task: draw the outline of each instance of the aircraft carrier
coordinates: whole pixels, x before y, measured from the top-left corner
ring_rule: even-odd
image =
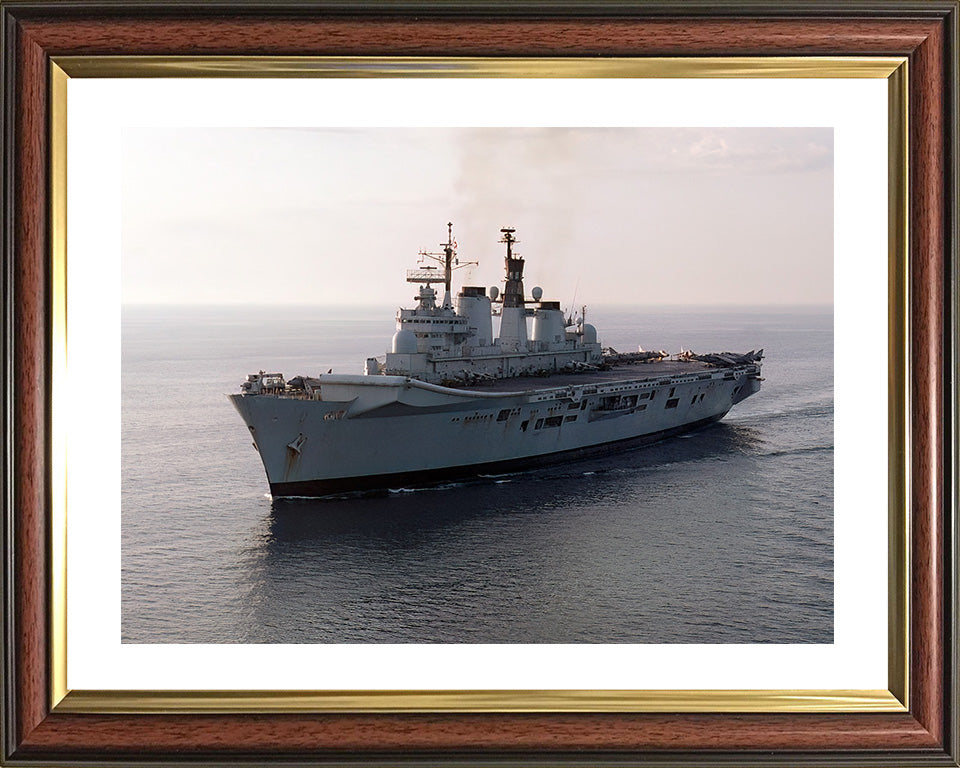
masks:
[[[264,466],[272,497],[323,496],[364,491],[416,487],[486,475],[516,472],[550,463],[605,453],[650,443],[719,420],[736,404],[760,390],[762,352],[669,355],[663,351],[616,352],[602,347],[595,327],[585,322],[585,307],[578,318],[561,310],[559,302],[544,300],[540,287],[526,295],[523,284],[524,258],[515,252],[515,229],[502,228],[500,241],[506,247],[504,289],[463,286],[454,298],[451,294],[452,272],[473,262],[460,261],[450,225],[440,253],[421,252],[418,268],[407,271],[407,282],[420,285],[414,309],[399,309],[390,350],[381,358],[368,358],[359,374],[298,375],[288,380],[281,373],[250,373],[238,394],[227,395],[247,425]],[[499,316],[499,335],[493,337],[493,317]],[[433,286],[444,286],[442,298]]]

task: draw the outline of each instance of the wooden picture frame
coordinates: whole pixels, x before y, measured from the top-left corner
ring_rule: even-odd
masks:
[[[205,763],[427,764],[474,763],[531,764],[958,764],[956,438],[957,2],[813,2],[710,4],[365,3],[167,2],[15,2],[2,2],[4,377],[4,588],[3,761],[13,765],[64,763]],[[61,140],[51,128],[59,58],[104,56],[557,57],[906,57],[908,64],[908,182],[905,202],[908,226],[907,406],[907,594],[898,597],[909,629],[902,711],[784,712],[664,711],[497,711],[364,711],[363,707],[317,713],[293,706],[225,713],[214,707],[153,708],[60,706],[55,682],[63,651],[51,605],[58,583],[52,548],[56,485],[51,434],[52,374],[56,358],[53,250],[62,246],[51,184]]]

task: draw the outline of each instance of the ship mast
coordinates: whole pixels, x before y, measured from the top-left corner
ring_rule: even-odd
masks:
[[[444,251],[444,272],[445,290],[443,304],[444,308],[452,306],[451,301],[451,291],[452,273],[453,255],[455,251],[452,235],[452,222],[448,222],[448,239],[447,243],[441,245]]]
[[[505,262],[506,278],[503,296],[503,307],[524,307],[523,271],[524,259],[520,256],[513,256],[512,247],[517,241],[514,235],[515,229],[507,227],[500,230],[503,235],[499,242],[506,244],[506,253]]]
[[[453,270],[471,265],[477,265],[477,261],[461,262],[455,257],[457,245],[452,236],[452,222],[448,222],[448,241],[441,244],[443,254],[424,251],[420,251],[419,255],[421,263],[424,258],[429,258],[443,265],[443,278],[445,290],[442,307],[448,309],[452,308],[451,291]],[[428,284],[440,281],[440,274],[436,268],[428,265],[419,269],[407,270],[407,282]]]
[[[526,352],[528,339],[526,325],[523,280],[524,259],[513,252],[513,246],[517,241],[514,235],[515,229],[510,227],[501,228],[502,237],[499,242],[506,244],[505,266],[506,276],[504,290],[502,296],[499,342],[501,349],[512,352]]]

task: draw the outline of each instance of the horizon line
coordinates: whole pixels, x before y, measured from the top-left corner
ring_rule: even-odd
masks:
[[[247,308],[254,307],[336,309],[359,309],[393,307],[394,303],[380,302],[339,304],[335,303],[322,304],[303,302],[140,302],[121,302],[121,308]],[[637,304],[616,302],[604,303],[585,303],[586,308],[608,308],[655,309],[659,308],[710,309],[774,309],[778,308],[789,309],[835,309],[835,303],[757,303],[745,304],[723,303],[686,304],[674,303],[657,303]]]

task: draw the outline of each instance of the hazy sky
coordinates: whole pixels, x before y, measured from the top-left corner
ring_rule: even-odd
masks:
[[[748,128],[338,129],[190,129],[126,129],[123,150],[123,299],[124,303],[411,304],[415,286],[404,283],[405,269],[415,266],[419,249],[435,251],[446,238],[446,222],[453,221],[459,259],[481,262],[458,273],[454,284],[502,285],[503,265],[499,228],[516,227],[519,253],[526,258],[526,289],[542,286],[545,299],[577,304],[692,305],[833,304],[833,129]]]

